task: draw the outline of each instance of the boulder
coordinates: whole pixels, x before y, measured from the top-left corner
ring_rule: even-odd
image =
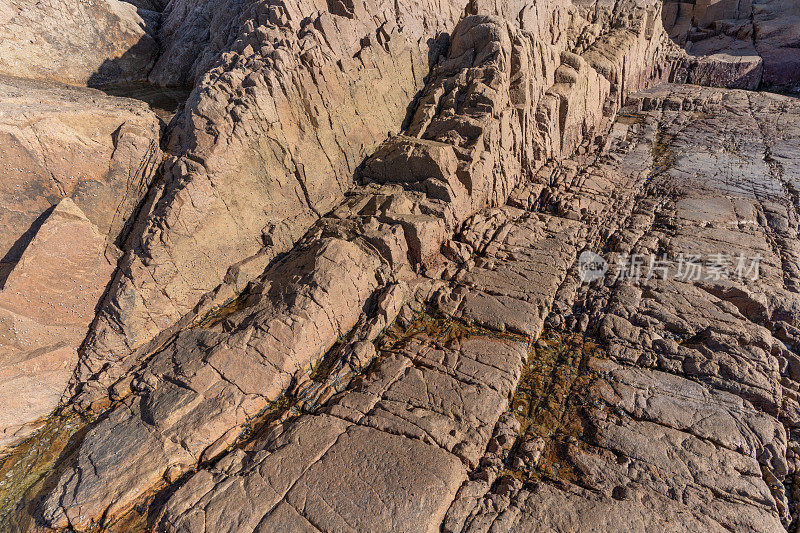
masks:
[[[114,83],[127,83],[146,80],[158,52],[156,37],[158,13],[137,8],[134,4],[119,0],[51,0],[43,2],[32,0],[1,0],[0,5],[0,74],[80,85],[101,86]]]
[[[106,256],[108,243],[105,237],[70,198],[64,198],[53,208],[22,255],[0,292],[0,428],[0,448],[14,444],[31,431],[36,423],[56,407],[76,366],[78,349],[94,316],[95,309],[112,276],[114,265]]]

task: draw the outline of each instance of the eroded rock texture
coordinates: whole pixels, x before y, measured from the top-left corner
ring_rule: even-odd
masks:
[[[778,0],[698,0],[694,2],[665,2],[663,13],[664,26],[676,42],[684,46],[689,56],[686,61],[686,70],[680,78],[692,83],[715,86],[797,92],[800,88],[800,53],[798,49],[800,36],[800,4]]]
[[[441,142],[455,124],[446,115],[435,120],[435,105],[444,97],[456,100],[446,105],[458,113],[460,94],[481,71],[464,67],[490,60],[497,49],[506,51],[498,68],[506,77],[504,90],[495,103],[495,87],[479,101],[465,103],[491,122],[491,135],[462,120],[460,139],[445,139],[456,148],[488,151],[510,141],[510,158],[494,152],[482,166],[504,164],[503,173],[521,173],[522,161],[534,162],[575,148],[577,139],[608,119],[624,93],[665,72],[655,59],[668,40],[659,30],[658,3],[641,6],[632,3],[618,21],[589,24],[575,7],[563,1],[536,5],[471,6],[481,17],[499,13],[499,19],[453,30],[463,4],[408,5],[391,3],[366,10],[383,14],[369,19],[333,9],[302,18],[294,7],[254,4],[229,51],[221,55],[220,64],[203,76],[170,140],[170,151],[186,154],[165,163],[165,183],[144,221],[144,228],[125,261],[89,341],[82,379],[95,375],[106,385],[123,371],[125,360],[151,350],[153,340],[167,328],[196,313],[195,303],[215,288],[243,262],[257,255],[263,264],[289,249],[317,218],[337,205],[352,184],[356,168],[386,137],[414,118],[409,133]],[[463,32],[463,42],[449,51],[451,60],[438,66],[418,106],[413,105],[447,32]],[[501,199],[511,188],[506,184],[478,192],[478,205],[491,195]],[[479,106],[486,105],[505,117],[499,123]],[[470,56],[485,46],[484,56]]]
[[[796,298],[782,279],[797,241],[775,234],[792,226],[796,213],[785,172],[797,159],[795,115],[800,109],[792,98],[668,85],[631,97],[629,110],[598,153],[546,167],[511,195],[511,205],[484,211],[469,220],[449,249],[453,256],[466,249],[450,282],[434,298],[445,312],[492,330],[435,327],[453,355],[428,347],[428,330],[412,334],[399,351],[394,345],[352,390],[342,393],[313,414],[302,415],[193,476],[168,502],[163,519],[168,530],[192,531],[208,529],[265,531],[283,527],[331,530],[341,527],[364,529],[358,509],[392,509],[394,497],[382,499],[365,489],[350,495],[352,487],[376,485],[367,469],[371,454],[405,457],[366,431],[360,439],[381,451],[363,451],[348,424],[362,425],[424,443],[462,459],[448,475],[463,480],[441,526],[445,531],[600,530],[779,531],[792,519],[787,489],[793,487],[791,350],[783,334],[793,321]],[[684,280],[674,269],[663,279],[644,262],[638,279],[615,268],[622,253],[648,258],[700,257],[701,278]],[[400,485],[379,494],[418,490],[430,523],[410,530],[440,527],[436,501],[451,502],[452,488],[426,484],[451,477],[391,478]],[[310,427],[331,428],[331,449],[285,464],[287,438]],[[592,285],[582,284],[577,271],[577,252],[587,248],[602,252],[612,269]],[[546,316],[550,327],[568,327],[586,333],[546,335],[527,351],[510,355],[498,346],[521,346],[508,331],[538,336]],[[714,257],[761,257],[759,276],[734,277],[736,264],[723,265],[732,277],[715,270]],[[482,400],[473,402],[461,386],[442,386],[436,373],[463,366],[465,357],[490,366],[468,366],[452,375],[467,382]],[[346,434],[347,444],[361,451],[357,468],[337,470],[339,435]],[[751,165],[725,163],[743,155],[735,146],[756,138]],[[262,482],[277,494],[243,510],[240,502],[263,492]],[[508,415],[500,416],[506,405],[507,379],[519,384]],[[471,452],[487,445],[485,428],[500,419],[482,457]],[[404,383],[424,382],[424,396]],[[452,412],[452,393],[459,397],[457,415]]]
[[[389,133],[398,131],[441,46],[439,38],[454,26],[464,3],[432,2],[409,5],[393,2],[358,4],[359,17],[340,10],[295,3],[256,2],[247,4],[246,23],[233,25],[232,34],[212,35],[214,41],[231,42],[210,71],[203,75],[169,141],[169,151],[177,155],[166,162],[164,184],[142,222],[144,226],[123,265],[90,340],[83,378],[110,369],[111,377],[118,375],[117,364],[137,348],[145,349],[158,333],[192,313],[200,298],[217,287],[238,264],[256,256],[262,268],[277,255],[287,251],[317,218],[337,205],[353,182],[354,169]],[[191,39],[191,33],[176,33],[182,39]],[[174,75],[177,71],[167,67],[164,75]],[[170,50],[159,61],[170,61]],[[205,54],[198,61],[211,61]],[[194,44],[184,44],[195,53]]]
[[[64,198],[53,208],[7,279],[0,293],[0,378],[3,387],[0,393],[3,409],[0,417],[0,446],[16,442],[30,430],[29,425],[47,415],[56,407],[77,363],[77,350],[85,336],[95,311],[95,307],[113,272],[113,264],[105,257],[106,239],[70,198]]]
[[[110,98],[100,92],[36,81],[0,76],[0,227],[0,324],[0,382],[3,410],[0,416],[0,447],[14,443],[58,404],[78,361],[77,351],[85,338],[99,302],[111,280],[132,215],[144,199],[161,159],[159,121],[144,104],[130,100]]]
[[[119,382],[118,394],[129,397],[88,435],[77,454],[77,475],[64,476],[45,505],[45,519],[58,526],[88,527],[97,517],[112,521],[164,475],[175,476],[218,453],[239,437],[248,418],[263,410],[285,390],[294,375],[318,361],[340,336],[351,330],[392,284],[404,284],[423,266],[435,260],[443,243],[464,220],[483,207],[502,204],[512,189],[549,157],[561,157],[574,151],[584,137],[600,131],[622,101],[623,86],[638,87],[659,73],[654,63],[663,44],[655,31],[659,15],[655,4],[633,23],[594,40],[574,46],[568,36],[580,35],[587,23],[572,6],[553,4],[557,10],[525,10],[519,21],[496,15],[469,15],[456,26],[447,55],[434,69],[405,134],[388,139],[363,165],[359,175],[365,185],[352,191],[346,201],[318,222],[295,249],[267,270],[241,297],[230,316],[207,331],[189,330],[178,334],[146,361],[142,375]],[[127,453],[107,445],[122,439],[132,444]],[[381,328],[365,326],[362,340],[370,341]],[[384,327],[394,318],[385,310],[374,319]],[[546,37],[558,53],[539,47]],[[634,62],[640,70],[624,71],[625,62]],[[275,250],[267,249],[258,261],[266,261]],[[236,277],[220,292],[241,281]]]
[[[154,144],[111,219],[106,199],[81,214],[67,191],[52,217],[73,213],[93,245],[111,259],[89,280],[80,331],[66,360],[80,359],[62,407],[84,412],[90,421],[40,482],[33,497],[14,508],[25,529],[212,531],[779,531],[796,526],[797,481],[797,188],[799,103],[790,96],[736,89],[793,89],[792,44],[794,8],[784,2],[667,4],[654,0],[439,1],[209,2],[176,0],[138,6],[159,13],[159,55],[147,76],[156,85],[195,85],[190,97],[165,130],[163,163],[156,173]],[[36,258],[51,232],[48,220],[22,255]],[[39,288],[53,274],[41,267],[28,285]],[[144,147],[145,133],[131,134],[131,146]]]
[[[797,213],[786,172],[797,161],[796,128],[789,127],[798,111],[796,100],[780,96],[667,85],[630,98],[631,113],[613,127],[608,147],[597,160],[568,163],[541,177],[556,194],[539,195],[533,205],[585,223],[586,246],[602,254],[612,265],[605,277],[589,285],[570,279],[556,291],[550,322],[590,332],[604,350],[553,350],[554,340],[537,342],[536,358],[514,410],[528,426],[512,447],[488,459],[463,487],[445,522],[445,530],[513,530],[541,522],[555,529],[643,530],[647,529],[780,531],[794,512],[786,496],[793,487],[793,417],[792,343],[783,332],[793,328],[797,299],[785,274],[794,270],[795,237],[786,239]],[[761,258],[757,280],[749,270],[740,278],[736,275],[738,257]],[[694,257],[702,272],[698,278],[677,272],[683,258]],[[643,257],[640,277],[630,275],[632,257]],[[500,216],[499,227],[514,224],[513,210]],[[502,463],[512,466],[514,477],[497,476]],[[487,290],[472,281],[470,291]],[[602,219],[599,235],[590,228]]]
[[[137,7],[136,3],[117,0],[1,0],[0,5],[0,74],[43,80],[94,86],[146,80],[158,52],[156,33],[159,17],[157,12]]]
[[[162,155],[159,147],[160,127],[158,120],[146,106],[133,100],[109,98],[100,92],[8,77],[0,77],[0,163],[2,167],[0,185],[0,225],[5,229],[0,235],[0,285],[6,272],[16,263],[49,209],[63,198],[70,197],[111,242],[118,241],[152,181]]]

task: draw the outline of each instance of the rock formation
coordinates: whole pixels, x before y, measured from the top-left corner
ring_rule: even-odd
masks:
[[[800,4],[778,0],[698,0],[694,2],[666,2],[663,17],[666,29],[676,42],[683,45],[692,58],[688,63],[688,72],[684,81],[706,85],[752,89],[762,88],[780,91],[797,91],[800,86],[800,53],[797,46],[800,39]]]
[[[77,350],[85,336],[95,312],[95,307],[113,271],[113,264],[106,257],[106,239],[70,198],[64,198],[53,208],[7,279],[0,293],[0,355],[0,377],[3,411],[0,420],[0,446],[15,442],[28,431],[27,424],[42,418],[56,407],[77,363]]]
[[[15,264],[46,215],[46,210],[63,198],[71,198],[85,214],[111,242],[118,242],[130,225],[132,216],[147,192],[161,159],[159,122],[146,105],[133,100],[108,98],[102,92],[0,76],[0,162],[2,166],[0,186],[0,225],[5,229],[0,235],[0,286],[9,269]]]
[[[783,1],[664,3],[659,0],[225,1],[137,2],[153,54],[127,44],[133,62],[104,45],[52,75],[41,70],[9,70],[16,76],[98,85],[83,73],[88,61],[117,65],[103,83],[140,80],[163,86],[193,85],[189,98],[164,129],[146,105],[40,81],[3,78],[0,102],[6,195],[7,282],[0,295],[12,347],[0,362],[0,378],[12,405],[0,414],[8,445],[41,424],[41,431],[7,454],[0,473],[18,486],[0,489],[0,526],[20,530],[127,531],[780,531],[797,526],[798,480],[800,263],[796,177],[800,168],[800,103],[785,93],[797,89],[797,6]],[[63,443],[57,459],[31,459],[27,448],[56,434]],[[0,5],[0,32],[12,27],[26,9]],[[49,61],[53,54],[41,45],[11,39],[6,46],[20,55],[29,45]],[[81,416],[81,431],[61,426],[70,412]],[[95,33],[116,47],[124,40],[107,30]],[[109,2],[90,9],[134,13]]]
[[[158,53],[156,34],[159,17],[157,12],[138,8],[135,3],[118,0],[1,0],[0,5],[0,74],[50,81],[100,86],[112,83],[144,81]]]

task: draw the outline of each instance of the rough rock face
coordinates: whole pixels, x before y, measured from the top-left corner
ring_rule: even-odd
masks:
[[[318,217],[332,209],[352,185],[356,166],[391,132],[397,132],[441,47],[439,37],[452,29],[463,9],[464,2],[399,3],[378,1],[357,5],[358,17],[343,10],[299,3],[255,2],[247,5],[247,12],[232,34],[212,35],[212,42],[232,42],[211,70],[203,75],[170,139],[169,152],[178,155],[165,163],[165,180],[152,207],[143,216],[143,228],[124,263],[89,342],[82,377],[92,376],[109,366],[112,377],[118,373],[117,364],[138,348],[144,350],[158,333],[190,314],[201,297],[222,283],[230,268],[259,254],[262,266],[279,254],[287,251]],[[169,65],[171,50],[161,57],[164,75],[177,73]],[[194,33],[178,31],[175,38],[190,39]]]
[[[106,258],[106,240],[69,197],[59,202],[49,214],[6,281],[0,295],[0,403],[4,406],[0,415],[0,447],[17,441],[31,430],[30,425],[51,412],[58,403],[77,362],[77,349],[84,338],[95,312],[95,307],[114,269]]]
[[[110,282],[120,253],[115,244],[121,245],[133,213],[144,199],[161,159],[159,144],[161,124],[145,105],[131,100],[109,98],[98,91],[68,87],[51,83],[0,76],[0,161],[2,165],[0,226],[0,371],[3,410],[0,414],[0,448],[16,443],[57,406],[78,363],[78,351],[95,316],[96,307]]]
[[[165,340],[156,336],[195,313],[195,305],[244,262],[258,255],[262,265],[290,248],[317,218],[334,207],[351,185],[356,168],[390,132],[399,131],[439,49],[442,35],[452,29],[464,5],[413,5],[392,2],[365,10],[383,14],[372,19],[332,9],[304,18],[308,6],[252,4],[229,50],[221,54],[220,64],[204,75],[170,141],[170,152],[186,154],[166,162],[164,187],[145,219],[139,240],[133,245],[88,342],[82,379],[95,376],[106,386],[121,373],[120,361],[136,360]],[[658,29],[658,3],[628,4],[628,12],[638,15],[590,24],[570,2],[554,2],[538,6],[500,5],[473,3],[475,13],[500,13],[519,26],[520,48],[503,68],[521,69],[529,77],[528,87],[515,80],[506,105],[528,110],[517,120],[534,121],[536,112],[547,114],[541,125],[524,130],[527,139],[515,139],[518,159],[533,161],[574,148],[576,139],[612,113],[624,93],[665,72],[654,58],[667,39]],[[416,112],[429,114],[438,97],[432,88]],[[495,139],[508,131],[511,109]],[[466,56],[453,61],[449,68],[459,70]],[[558,114],[570,107],[568,120],[562,124]],[[441,81],[440,91],[459,80]],[[584,62],[572,55],[562,53],[585,53]],[[552,88],[538,111],[539,98]],[[423,128],[424,116],[415,119]]]
[[[240,17],[251,3],[240,0],[235,0],[213,3],[195,0],[177,0],[166,3],[158,30],[158,37],[162,46],[158,59],[149,75],[149,81],[159,85],[192,85],[214,66],[220,53],[228,49],[229,41],[238,37],[238,26]],[[276,14],[280,8],[279,2],[271,6]]]
[[[195,476],[171,499],[165,517],[167,531],[194,531],[212,529],[219,531],[297,530],[309,523],[324,531],[347,527],[358,530],[389,531],[436,531],[466,474],[466,467],[476,465],[488,442],[498,416],[505,409],[527,353],[526,342],[467,336],[449,341],[448,347],[439,347],[433,339],[416,338],[396,353],[389,352],[361,384],[339,397],[318,414],[302,416],[253,446],[259,450],[251,455],[241,453],[229,470],[203,471]],[[256,492],[266,495],[246,509],[238,509],[240,495]]]
[[[401,283],[438,256],[440,247],[462,222],[483,207],[502,204],[512,189],[547,157],[561,157],[574,151],[583,138],[597,133],[620,103],[624,86],[635,88],[659,73],[653,65],[663,45],[653,28],[659,17],[655,6],[636,22],[576,46],[570,43],[569,35],[581,35],[587,24],[570,5],[556,4],[529,11],[512,23],[501,16],[469,15],[456,26],[447,56],[434,68],[405,134],[388,139],[364,164],[359,178],[367,184],[351,193],[346,201],[312,228],[298,246],[257,280],[235,303],[235,312],[219,323],[212,321],[210,331],[188,330],[177,334],[143,364],[143,369],[116,384],[114,393],[127,398],[86,437],[77,454],[77,473],[63,476],[42,510],[46,521],[57,527],[89,528],[99,518],[108,523],[123,514],[164,475],[178,476],[201,461],[210,460],[241,436],[246,421],[269,406],[290,385],[293,376],[319,361],[341,336],[357,325],[362,310],[368,310],[393,283]],[[362,329],[367,342],[394,318],[384,309],[371,325]],[[554,56],[540,44],[545,36],[560,53]],[[621,68],[625,64],[639,65],[640,71]],[[222,292],[242,282],[234,278]],[[128,442],[122,450],[115,442]]]
[[[196,84],[191,97],[169,126],[162,174],[137,212],[125,210],[124,254],[97,312],[81,312],[83,333],[93,315],[66,405],[91,419],[14,510],[35,530],[300,531],[378,530],[393,531],[778,531],[796,526],[798,393],[798,191],[800,103],[786,96],[730,88],[792,88],[792,71],[768,66],[770,57],[792,57],[791,23],[769,33],[769,23],[792,17],[794,8],[777,2],[672,4],[663,11],[661,1],[434,1],[207,2],[172,0],[164,9],[159,58],[149,78],[160,84]],[[85,258],[112,233],[75,214],[88,247],[67,247]],[[40,232],[43,243],[75,205],[65,198]],[[48,253],[37,236],[8,280],[18,287],[29,254]],[[81,309],[93,308],[111,268],[105,265],[88,284],[95,291]],[[26,277],[35,288],[60,275],[42,266]],[[669,79],[727,88],[662,83]],[[72,271],[68,282],[85,283]]]
[[[158,48],[155,35],[159,15],[155,12],[137,8],[135,4],[119,0],[0,0],[0,74],[81,85],[101,86],[110,83],[144,81],[154,62]]]
[[[796,225],[797,216],[784,183],[785,170],[797,164],[797,129],[778,126],[794,123],[800,106],[791,98],[667,85],[632,97],[627,120],[617,123],[599,157],[579,157],[545,169],[511,196],[513,205],[482,211],[468,222],[451,248],[473,250],[435,297],[441,307],[466,321],[417,329],[378,352],[378,361],[357,384],[312,413],[293,418],[192,476],[168,501],[161,526],[170,531],[235,531],[368,529],[469,531],[585,530],[779,531],[791,518],[785,487],[794,484],[792,353],[785,335],[796,319],[797,298],[781,277],[796,268],[796,240],[779,236]],[[637,279],[620,255],[654,253],[665,264],[680,257],[698,257],[699,278],[684,278],[677,270],[653,271],[643,262]],[[593,283],[581,283],[578,252],[586,248],[599,250],[612,266]],[[537,338],[546,316],[551,327],[568,325],[586,333],[547,335],[530,347],[503,331],[524,331]],[[716,265],[713,257],[759,257],[760,275],[735,276],[735,264]],[[398,507],[408,494],[418,494],[414,515]],[[752,150],[771,157],[746,157],[746,145],[758,138]],[[724,162],[744,155],[751,164],[733,167]],[[509,415],[501,415],[515,383]],[[435,474],[426,461],[439,454]],[[470,323],[486,324],[491,330],[475,329]],[[402,463],[410,455],[419,458],[412,465]]]
[[[100,92],[0,76],[0,211],[0,286],[51,208],[63,198],[69,197],[112,243],[117,240],[149,187],[161,158],[159,146],[160,126],[158,120],[146,106],[133,100],[111,99]]]
[[[546,194],[520,195],[523,205],[555,212],[581,226],[587,239],[580,246],[599,251],[611,267],[592,284],[581,284],[575,262],[570,278],[555,291],[550,323],[592,333],[604,349],[559,351],[557,339],[537,342],[534,360],[514,399],[514,411],[528,427],[511,446],[488,458],[461,489],[445,520],[444,530],[511,530],[538,523],[554,529],[585,527],[611,531],[661,529],[696,531],[779,531],[795,517],[786,497],[795,485],[794,421],[793,343],[784,332],[795,328],[797,299],[791,280],[796,269],[796,213],[789,175],[797,160],[795,117],[800,110],[794,98],[682,86],[667,86],[632,97],[626,120],[617,123],[600,159],[569,162],[538,178]],[[526,300],[525,290],[507,295],[492,288],[492,279],[463,274],[469,281],[464,300],[475,291],[500,299]],[[519,224],[517,210],[507,208],[491,222],[501,236]],[[514,325],[518,311],[492,319]],[[499,470],[504,463],[512,467],[516,477],[504,477]],[[754,279],[752,258],[760,256],[760,271]],[[744,258],[744,269],[738,277],[739,258]],[[466,243],[476,242],[467,232]]]
[[[686,81],[704,85],[797,92],[800,88],[800,7],[797,3],[778,0],[699,0],[690,3],[670,2],[664,3],[663,18],[665,27],[675,41],[684,46],[690,57],[687,62],[686,71],[682,77]]]

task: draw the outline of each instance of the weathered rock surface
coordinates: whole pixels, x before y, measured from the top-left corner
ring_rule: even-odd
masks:
[[[167,531],[194,531],[206,529],[225,531],[299,530],[312,524],[315,529],[334,530],[342,528],[379,531],[435,531],[466,473],[465,463],[474,466],[487,444],[497,419],[505,408],[527,353],[525,342],[465,336],[451,340],[448,348],[441,348],[425,337],[413,339],[401,350],[389,353],[358,386],[335,400],[319,414],[301,416],[262,441],[252,444],[252,451],[221,462],[232,468],[198,473],[170,501],[165,517]],[[269,495],[245,509],[238,504],[241,495],[256,492]]]
[[[165,346],[148,359],[135,378],[121,381],[116,388],[124,397],[132,382],[135,393],[87,435],[77,453],[77,471],[62,477],[44,507],[44,518],[53,526],[86,529],[99,520],[108,522],[121,515],[164,475],[175,476],[215,456],[240,437],[246,421],[270,405],[290,383],[292,376],[314,364],[377,302],[388,283],[406,281],[415,271],[435,260],[444,241],[467,218],[483,207],[502,204],[516,184],[547,157],[560,157],[574,151],[583,138],[599,131],[622,100],[623,85],[634,88],[658,73],[651,65],[661,48],[661,40],[647,37],[652,28],[638,22],[580,48],[587,59],[568,51],[570,32],[556,33],[562,15],[575,33],[585,25],[567,5],[556,17],[548,9],[526,14],[522,23],[539,31],[531,34],[500,16],[471,15],[457,25],[447,57],[434,70],[406,133],[389,139],[364,164],[360,176],[368,184],[352,192],[346,201],[312,228],[296,248],[264,273],[233,305],[243,307],[207,332],[189,330],[163,341]],[[543,34],[565,50],[541,68],[521,69],[544,53],[538,47]],[[381,328],[371,327],[363,340],[371,341]],[[625,62],[634,62],[641,70],[621,71]],[[657,25],[657,8],[644,20]],[[122,440],[132,444],[124,449],[109,444]],[[392,321],[384,310],[383,327]],[[270,260],[269,250],[260,260]]]
[[[97,91],[0,76],[0,212],[0,286],[51,208],[63,198],[71,198],[89,219],[110,242],[117,241],[154,178],[161,156],[159,145],[160,127],[158,120],[144,104],[136,101],[110,98]]]
[[[659,528],[693,531],[780,531],[796,516],[786,497],[795,485],[792,403],[796,388],[790,368],[794,356],[784,332],[795,328],[797,295],[790,287],[795,266],[796,210],[785,170],[797,164],[796,127],[786,127],[800,109],[795,100],[779,96],[668,85],[632,98],[632,118],[616,125],[610,150],[597,161],[542,178],[565,196],[538,196],[569,217],[588,222],[596,219],[586,214],[633,195],[632,209],[615,206],[616,220],[604,226],[594,246],[611,264],[608,274],[589,286],[575,279],[559,288],[550,321],[593,331],[607,349],[547,361],[548,345],[544,344],[531,370],[528,386],[518,389],[520,417],[530,426],[514,447],[500,456],[524,482],[498,475],[490,460],[463,486],[444,523],[445,530],[530,530],[590,527],[613,531]],[[739,256],[761,258],[759,276],[735,276]],[[609,195],[597,195],[597,186],[587,186],[586,176],[616,176]],[[700,277],[680,277],[676,264],[691,256],[700,267]],[[617,261],[624,254],[641,254],[640,276],[630,276],[630,257]],[[537,376],[554,367],[560,377],[548,383]],[[547,404],[531,402],[525,396],[549,398]],[[582,216],[575,208],[582,202],[591,207]],[[659,259],[651,271],[650,253]],[[731,263],[716,266],[721,256]],[[614,185],[627,188],[622,196]]]
[[[133,244],[88,341],[81,380],[94,377],[105,387],[125,371],[126,359],[136,361],[164,340],[156,336],[195,313],[196,303],[217,287],[239,263],[259,254],[269,260],[288,250],[315,220],[335,207],[352,184],[356,169],[390,132],[398,132],[407,121],[409,135],[454,145],[455,157],[474,157],[472,164],[461,160],[457,172],[488,172],[499,165],[506,176],[522,173],[522,161],[535,163],[573,150],[583,135],[588,135],[609,119],[625,93],[667,73],[656,61],[669,41],[660,29],[658,2],[630,3],[612,20],[590,24],[570,2],[555,1],[537,6],[472,3],[470,13],[501,18],[460,25],[462,43],[450,49],[449,58],[429,73],[463,8],[463,3],[407,5],[394,2],[353,6],[354,12],[335,6],[304,18],[308,5],[248,5],[230,45],[214,68],[202,76],[170,141],[170,151],[181,156],[166,162],[164,188],[144,218],[138,240]],[[494,87],[486,95],[477,79],[490,71],[466,67],[483,64],[499,49],[507,51],[496,68],[503,72],[505,86],[495,103]],[[488,176],[484,190],[475,192],[476,207],[487,200],[501,203],[514,184]],[[437,79],[430,81],[415,108],[414,101],[428,73]],[[458,87],[469,88],[476,98],[462,103]],[[502,115],[500,123],[482,109],[487,105]],[[462,106],[477,115],[459,120]],[[369,19],[362,11],[382,14]],[[483,57],[472,51],[485,46]],[[508,152],[492,153],[498,145]],[[476,129],[480,120],[491,124]]]
[[[214,467],[199,470],[167,503],[163,525],[169,531],[302,529],[368,529],[411,492],[431,519],[408,530],[597,530],[779,531],[793,519],[786,492],[793,485],[792,413],[791,349],[780,339],[796,319],[797,298],[779,274],[794,271],[796,239],[786,236],[797,220],[784,172],[798,163],[794,118],[800,107],[793,98],[682,86],[667,86],[633,96],[626,117],[616,124],[600,153],[546,167],[511,195],[511,205],[483,211],[468,221],[448,254],[464,264],[437,298],[442,309],[491,328],[539,336],[543,321],[595,332],[598,344],[580,333],[578,342],[552,335],[539,342],[523,367],[524,352],[503,361],[520,363],[510,375],[521,379],[510,408],[523,424],[503,417],[491,393],[481,393],[480,410],[458,387],[441,385],[435,374],[443,360],[456,369],[466,353],[438,356],[414,334],[400,353],[378,354],[379,361],[355,387],[335,397],[314,414],[291,419],[272,434],[226,456]],[[460,457],[463,483],[440,524],[439,504],[452,498],[452,489],[426,483],[451,477],[399,477],[378,503],[366,488],[379,486],[359,465],[372,465],[372,448],[364,450],[360,441],[375,443],[388,466],[406,456],[367,431],[345,442],[362,453],[338,464],[342,420],[436,445]],[[674,269],[664,280],[644,262],[640,279],[620,275],[617,258],[634,253],[664,261],[697,256],[706,270],[699,279],[679,279]],[[762,258],[759,276],[736,277],[733,263],[724,281],[711,262],[715,255],[740,256]],[[580,283],[577,258],[583,248],[599,250],[612,266],[592,284]],[[331,451],[292,461],[304,447],[303,433],[319,435],[330,431]],[[494,377],[464,369],[478,383],[496,383]],[[490,441],[485,419],[500,420]],[[255,500],[247,494],[264,494],[263,483],[274,496]],[[458,417],[440,419],[458,405]],[[441,391],[460,396],[457,402],[448,401]],[[508,386],[489,385],[504,396]],[[482,458],[471,451],[487,446]],[[452,338],[446,327],[433,328]]]
[[[106,240],[69,197],[57,204],[39,229],[0,291],[0,406],[0,446],[4,447],[17,441],[31,431],[31,425],[51,412],[58,403],[77,364],[77,349],[84,338],[95,313],[95,308],[115,267],[105,258]]]
[[[677,43],[683,45],[690,56],[680,79],[692,83],[715,86],[797,92],[800,87],[800,53],[797,48],[800,41],[800,7],[797,3],[778,0],[699,0],[695,2],[665,2],[663,13],[664,26]]]
[[[34,79],[95,86],[145,80],[156,58],[158,47],[155,37],[159,16],[156,12],[138,8],[135,4],[119,0],[1,0],[0,5],[0,74]]]
[[[98,304],[112,278],[119,252],[115,244],[121,244],[131,217],[146,195],[161,159],[159,121],[145,105],[135,101],[110,98],[97,91],[32,80],[0,76],[0,163],[2,167],[0,219],[0,293],[2,353],[2,402],[0,447],[6,448],[31,431],[32,426],[56,407],[78,362],[78,351],[94,318]]]
[[[169,151],[176,156],[165,163],[165,180],[153,205],[142,216],[142,226],[93,331],[81,376],[87,378],[101,372],[116,376],[116,366],[136,349],[148,351],[147,344],[162,331],[192,313],[199,300],[223,281],[230,268],[259,254],[269,260],[289,250],[315,221],[338,204],[352,184],[356,168],[390,133],[399,131],[433,61],[443,50],[441,37],[452,29],[463,10],[465,1],[412,3],[375,1],[357,5],[358,17],[340,8],[295,1],[286,3],[259,2],[247,4],[241,24],[216,24],[217,17],[234,17],[237,7],[218,11],[210,21],[199,10],[183,17],[182,3],[173,3],[174,15],[168,13],[164,28],[179,26],[152,75],[158,83],[182,82],[192,77],[181,72],[190,66],[181,49],[201,56],[198,63],[216,65],[197,80],[197,86],[169,140]],[[210,31],[208,55],[192,39]],[[218,57],[210,49],[225,41],[229,44]],[[183,24],[201,24],[199,33],[182,29]],[[173,69],[173,60],[181,63],[181,69]]]
[[[793,7],[772,1],[669,4],[662,14],[661,1],[431,2],[228,2],[220,4],[175,0],[165,7],[160,36],[162,53],[149,78],[161,84],[196,84],[190,99],[170,125],[163,174],[137,215],[122,215],[131,229],[120,265],[84,342],[70,400],[75,407],[102,413],[76,437],[33,501],[21,506],[38,528],[193,531],[358,530],[458,531],[581,530],[779,531],[796,526],[798,494],[798,271],[798,101],[792,97],[729,89],[733,87],[792,89]],[[728,88],[658,85],[668,78]]]

